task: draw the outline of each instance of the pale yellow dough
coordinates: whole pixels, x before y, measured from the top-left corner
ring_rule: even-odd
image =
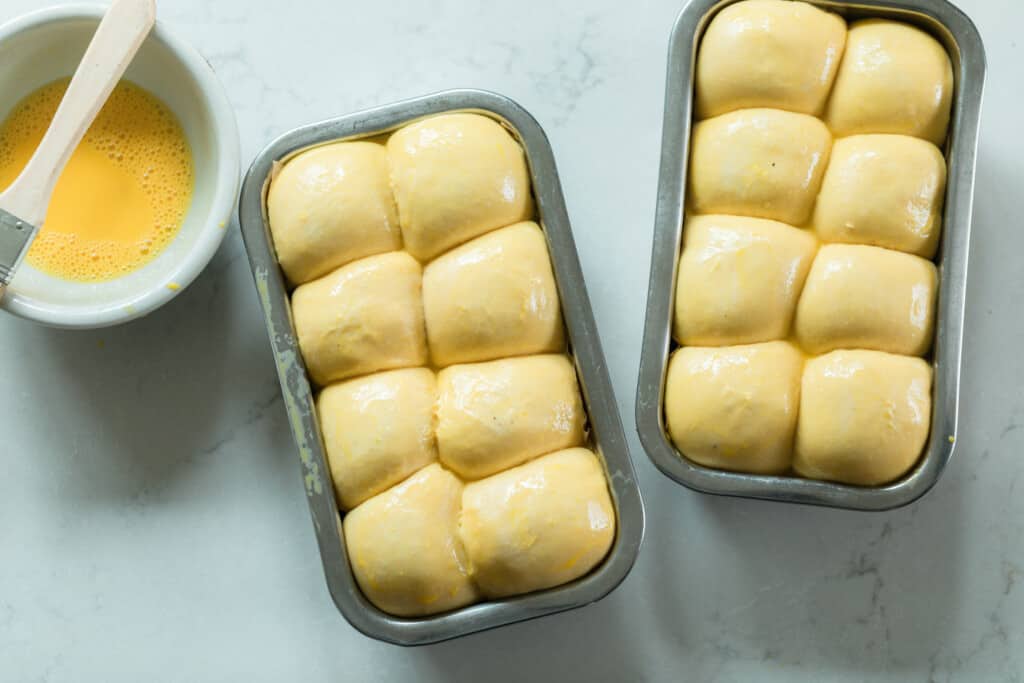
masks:
[[[270,185],[267,200],[270,229],[279,262],[288,280],[295,284],[307,282],[356,259],[401,248],[401,233],[390,185],[388,158],[384,146],[373,142],[342,142],[322,146],[301,153],[286,163]]]
[[[559,351],[564,345],[560,305],[544,234],[535,223],[525,222],[495,231],[459,247],[430,263],[424,270],[423,297],[427,335],[433,362],[437,367],[521,355]]]
[[[532,213],[530,182],[523,150],[505,129],[491,118],[475,114],[446,114],[432,117],[400,129],[391,136],[387,144],[392,167],[392,177],[406,249],[421,261],[426,261],[459,244],[488,231],[528,219]]]
[[[934,256],[939,236],[947,167],[943,155],[934,144],[921,139],[902,135],[859,135],[837,140],[834,144],[814,213],[813,225],[820,238],[827,242],[862,243],[903,251],[929,259]]]
[[[794,469],[802,476],[868,486],[888,483],[904,475],[918,459],[929,434],[932,370],[924,360],[874,351],[841,350],[807,361],[802,382],[801,408],[795,448]]]
[[[342,267],[323,277],[296,288],[292,296],[292,312],[299,345],[309,374],[317,384],[324,385],[329,382],[386,369],[425,365],[427,360],[421,299],[422,269],[417,261],[404,252],[393,252],[363,259]]]
[[[435,463],[419,471],[398,485],[368,500],[347,514],[343,522],[345,539],[353,573],[363,594],[378,608],[393,615],[412,617],[438,613],[476,602],[477,592],[469,577],[468,566],[458,530],[463,485],[458,478]]]
[[[746,0],[726,7],[715,16],[703,36],[697,60],[696,101],[698,117],[705,118],[744,108],[768,107],[815,115],[821,113],[837,70],[846,40],[846,26],[842,18],[806,3],[787,0]]]
[[[522,463],[532,457],[583,443],[585,416],[573,366],[565,355],[536,355],[481,363],[450,366],[438,374],[437,439],[441,462],[464,478],[477,479]]]
[[[318,395],[317,408],[332,477],[340,506],[347,510],[401,481],[437,458],[434,430],[434,407],[436,387],[433,371],[425,368],[409,368],[379,373],[328,386]]]
[[[868,133],[894,133],[920,137],[941,146],[946,136],[953,90],[953,75],[949,57],[942,45],[925,31],[907,24],[884,20],[870,19],[852,23],[848,34],[846,48],[825,113],[825,120],[837,136]]]
[[[615,537],[615,515],[602,466],[595,455],[587,449],[574,448],[546,455],[491,477],[466,485],[463,495],[462,536],[475,580],[483,595],[494,598],[539,590],[563,584],[587,573],[605,557]]]
[[[823,123],[813,116],[772,109],[746,109],[702,121],[694,125],[689,172],[691,209],[697,214],[729,214],[766,218],[800,226],[808,220],[829,158],[831,135]]]
[[[817,247],[817,241],[812,233],[777,222],[764,219],[714,215],[688,217],[684,227],[684,245],[680,261],[675,303],[674,337],[683,345],[714,346],[744,344],[782,339],[788,335],[797,300]]]
[[[665,415],[668,432],[679,451],[689,459],[707,467],[756,473],[780,473],[789,470],[800,395],[800,378],[804,356],[789,342],[774,341],[760,344],[714,348],[686,347],[677,350],[669,359],[665,391]]]
[[[871,246],[834,244],[821,247],[813,264],[797,307],[794,329],[799,342],[807,352],[818,354],[841,348],[870,349],[908,355],[924,355],[931,345],[937,280],[935,265],[919,257]]]

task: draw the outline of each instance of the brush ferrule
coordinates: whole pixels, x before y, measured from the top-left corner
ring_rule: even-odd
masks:
[[[0,208],[0,286],[5,287],[10,284],[16,270],[23,260],[36,233],[35,227],[4,210]]]

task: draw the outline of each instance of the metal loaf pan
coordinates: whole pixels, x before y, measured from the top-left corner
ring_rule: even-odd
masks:
[[[400,645],[428,644],[585,605],[604,597],[625,578],[637,557],[643,534],[643,508],[569,222],[552,151],[542,128],[522,107],[501,95],[475,90],[450,90],[363,111],[295,129],[277,138],[259,153],[244,179],[239,208],[241,228],[274,353],[286,408],[300,457],[306,491],[329,591],[339,610],[354,627],[368,636]],[[431,115],[465,110],[489,116],[504,125],[525,149],[539,220],[547,239],[569,341],[588,414],[592,445],[602,458],[617,515],[617,535],[607,558],[589,574],[568,584],[532,594],[480,603],[436,616],[415,619],[395,617],[379,610],[363,596],[351,571],[323,446],[312,392],[296,340],[287,290],[275,257],[265,211],[266,190],[276,165],[298,152],[331,141],[375,137]]]
[[[690,0],[678,17],[670,38],[662,145],[651,272],[637,394],[636,417],[640,439],[650,459],[665,475],[690,488],[708,493],[863,510],[884,510],[906,505],[923,495],[935,484],[953,453],[956,436],[967,266],[969,247],[977,140],[986,65],[984,47],[976,27],[964,13],[945,0],[862,0],[850,2],[815,0],[808,1],[852,20],[870,17],[888,18],[914,24],[931,33],[945,46],[953,63],[954,89],[950,133],[945,151],[948,173],[941,242],[937,258],[940,280],[937,306],[936,337],[931,360],[935,371],[930,435],[922,458],[908,474],[892,484],[876,487],[861,487],[782,476],[766,476],[727,472],[704,467],[683,458],[668,438],[663,417],[663,396],[668,356],[672,349],[671,326],[677,265],[680,256],[692,116],[694,75],[698,44],[713,15],[736,0]]]

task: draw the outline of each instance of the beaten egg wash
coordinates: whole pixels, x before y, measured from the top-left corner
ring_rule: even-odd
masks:
[[[190,202],[194,180],[191,151],[178,120],[162,102],[141,88],[122,79],[73,154],[58,181],[44,223],[27,256],[27,262],[39,270],[62,279],[90,282],[111,280],[134,271],[153,259],[173,240],[183,222]],[[20,101],[0,127],[0,190],[10,185],[25,166],[41,140],[71,80],[65,77],[41,88]]]

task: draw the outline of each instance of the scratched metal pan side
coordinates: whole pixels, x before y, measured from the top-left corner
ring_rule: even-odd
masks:
[[[536,121],[519,105],[500,95],[478,90],[452,90],[387,105],[295,129],[274,140],[256,157],[244,180],[239,209],[241,227],[271,341],[288,415],[302,464],[303,476],[328,588],[339,610],[354,627],[370,637],[401,645],[424,645],[581,606],[602,598],[624,579],[635,561],[643,535],[643,507],[581,271],[550,145]],[[427,116],[454,111],[475,111],[501,121],[521,143],[526,153],[541,224],[548,241],[570,346],[587,406],[594,446],[604,462],[618,522],[616,538],[604,562],[585,576],[565,585],[532,594],[476,604],[440,615],[416,619],[395,617],[379,610],[364,597],[351,573],[310,387],[295,336],[286,286],[275,259],[265,211],[265,193],[276,163],[310,147],[337,141],[380,135]]]
[[[669,355],[672,349],[671,328],[676,276],[681,247],[690,138],[694,68],[699,40],[711,19],[721,8],[740,0],[691,0],[679,14],[670,37],[661,155],[650,280],[636,403],[636,422],[641,442],[650,459],[666,476],[693,489],[707,493],[862,510],[886,510],[911,503],[933,487],[954,452],[957,423],[964,312],[977,142],[986,67],[984,48],[979,33],[969,18],[946,0],[861,0],[857,2],[809,0],[813,4],[838,12],[849,20],[870,17],[889,18],[919,25],[940,40],[951,57],[954,74],[954,95],[949,136],[945,150],[948,170],[942,234],[937,263],[940,279],[936,312],[935,341],[931,357],[935,373],[930,436],[920,460],[908,474],[894,483],[876,487],[862,487],[783,476],[768,476],[728,472],[703,467],[681,456],[668,437],[663,416],[664,383]]]

